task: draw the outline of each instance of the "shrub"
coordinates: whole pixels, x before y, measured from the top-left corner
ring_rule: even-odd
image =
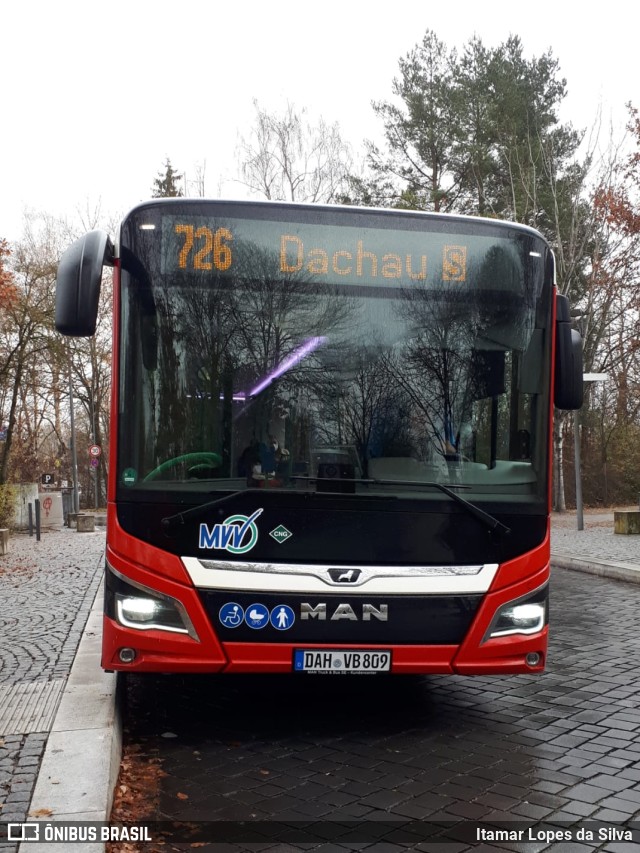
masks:
[[[0,528],[11,528],[14,522],[15,504],[15,490],[13,486],[6,484],[0,486]]]

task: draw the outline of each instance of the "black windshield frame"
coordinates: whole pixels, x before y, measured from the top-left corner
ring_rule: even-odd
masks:
[[[372,481],[405,481],[410,459],[420,465],[411,467],[410,478],[418,482],[434,480],[434,466],[418,456],[416,447],[383,437],[391,452],[363,451],[361,437],[312,443],[307,437],[307,459],[298,449],[277,461],[268,447],[269,461],[264,463],[265,450],[254,449],[266,479],[252,479],[240,465],[240,452],[222,440],[215,446],[183,446],[184,454],[171,450],[171,460],[189,455],[185,463],[190,473],[164,478],[165,472],[148,477],[168,460],[160,453],[168,438],[158,444],[156,467],[140,465],[141,454],[148,452],[149,424],[153,419],[167,437],[179,432],[182,416],[177,386],[171,405],[149,418],[139,400],[142,377],[162,368],[162,328],[159,319],[158,276],[165,275],[168,288],[186,286],[176,275],[163,274],[155,241],[162,230],[163,217],[186,217],[197,223],[202,219],[260,222],[337,226],[356,229],[418,234],[426,232],[448,238],[499,239],[518,247],[519,256],[536,267],[535,282],[528,280],[526,297],[499,284],[483,303],[501,303],[506,320],[501,328],[509,328],[509,317],[517,316],[519,300],[535,298],[526,315],[534,328],[526,330],[533,357],[503,358],[508,346],[504,339],[483,341],[483,351],[473,350],[486,390],[472,393],[487,395],[471,401],[476,408],[475,419],[502,423],[498,436],[493,428],[485,430],[483,455],[471,460],[460,436],[451,431],[450,447],[442,451],[443,484],[468,486],[465,496],[477,503],[510,503],[539,512],[548,495],[553,260],[549,247],[539,233],[523,226],[478,219],[418,213],[331,207],[241,202],[215,202],[179,199],[155,201],[135,208],[123,222],[120,242],[121,280],[118,465],[117,476],[118,498],[125,501],[148,500],[193,504],[238,488],[269,487],[270,466],[275,474],[288,465],[286,485],[295,491],[297,483],[306,476],[321,482],[317,490],[335,491],[353,498],[396,498],[433,503],[433,490],[372,485]],[[246,377],[240,388],[236,365],[227,376],[221,360],[214,395],[220,399],[217,428],[221,434],[238,423],[236,405],[259,407],[269,393],[272,402],[288,381],[291,385],[295,371],[284,369],[281,374],[270,379],[269,370]],[[308,332],[270,365],[273,374],[289,360],[302,359],[310,376],[314,365],[301,348],[308,345],[315,359],[314,341],[326,336],[310,334],[315,328],[310,321]],[[346,304],[351,298],[348,286],[334,280],[328,289],[306,277],[306,289],[316,287],[328,318],[332,301],[342,298]],[[447,294],[425,302],[418,287],[415,301],[405,300],[405,315],[448,304]],[[422,371],[439,369],[441,365],[424,365],[416,355],[417,366],[404,391],[409,401]],[[373,298],[384,306],[398,297],[390,285],[378,287]],[[274,439],[282,454],[291,439],[286,422]],[[334,355],[315,365],[318,373],[328,365],[339,375],[339,358]],[[512,376],[512,390],[495,384],[496,363],[498,372]],[[260,434],[262,445],[274,436],[273,417]],[[515,383],[535,388],[514,403]],[[234,284],[220,275],[217,292],[233,292]],[[389,477],[380,460],[400,460]],[[393,359],[387,356],[383,368],[391,372]],[[351,488],[349,481],[362,479],[362,488]],[[253,286],[256,293],[261,294],[262,281],[258,278]],[[317,379],[305,379],[316,394]],[[419,260],[410,268],[414,275],[421,269]],[[424,345],[416,343],[414,353],[424,353]],[[525,418],[530,429],[523,429],[517,419]],[[177,427],[173,427],[171,411],[175,413]],[[528,268],[525,275],[532,279],[535,274]],[[244,286],[249,290],[249,277],[243,278]],[[171,360],[164,358],[167,375]],[[315,346],[328,352],[324,342]],[[282,488],[282,478],[272,485]],[[213,392],[202,388],[202,397]],[[465,401],[456,403],[461,408],[468,405]],[[141,429],[144,416],[149,422]],[[188,402],[193,412],[197,404]],[[166,309],[168,317],[174,305]]]

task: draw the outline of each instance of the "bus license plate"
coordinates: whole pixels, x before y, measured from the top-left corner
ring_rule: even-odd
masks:
[[[357,674],[366,673],[389,672],[391,668],[391,652],[387,650],[298,650],[294,651],[293,669],[297,672],[338,674],[345,673]]]

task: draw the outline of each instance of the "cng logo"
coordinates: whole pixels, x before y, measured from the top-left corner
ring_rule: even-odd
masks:
[[[293,535],[284,525],[280,525],[273,530],[269,534],[277,543],[282,543],[284,542]]]
[[[228,517],[224,522],[216,524],[210,529],[206,523],[201,523],[199,531],[199,548],[223,550],[236,554],[242,554],[251,550],[258,541],[258,529],[255,521],[263,511],[262,507],[248,517],[240,514]]]

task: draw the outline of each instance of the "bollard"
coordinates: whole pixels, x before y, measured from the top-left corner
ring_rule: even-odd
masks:
[[[614,534],[635,535],[640,534],[640,511],[616,511],[614,513]]]
[[[77,514],[77,532],[95,532],[95,514]]]
[[[9,550],[9,528],[0,528],[0,556],[8,554]]]
[[[35,502],[35,518],[36,536],[36,540],[40,542],[41,534],[41,521],[40,500],[36,498]]]
[[[33,507],[30,501],[28,507],[28,525],[29,537],[33,536]]]

